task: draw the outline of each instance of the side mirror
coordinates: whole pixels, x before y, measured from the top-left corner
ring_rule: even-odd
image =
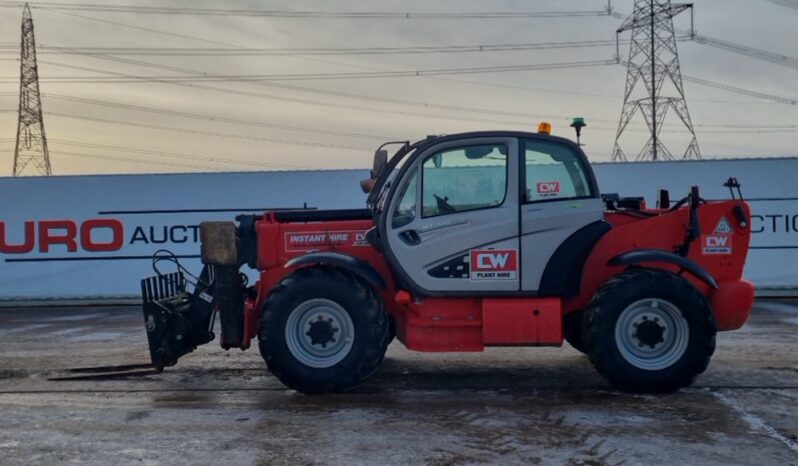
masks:
[[[375,185],[375,179],[371,178],[367,179],[365,179],[360,181],[360,186],[363,193],[368,194],[372,191]]]
[[[371,173],[371,178],[376,179],[378,175],[381,171],[387,164],[388,160],[388,154],[387,150],[376,150],[374,156],[373,163],[373,167]]]

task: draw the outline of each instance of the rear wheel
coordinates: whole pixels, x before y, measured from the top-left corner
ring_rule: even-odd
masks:
[[[598,371],[617,388],[624,391],[653,393],[672,392],[690,384],[696,376],[705,370],[714,351],[716,330],[709,305],[705,297],[686,280],[667,271],[648,269],[637,269],[622,274],[612,279],[599,289],[586,311],[584,337],[585,350]]]
[[[358,278],[347,272],[327,267],[312,267],[298,270],[281,281],[274,289],[264,304],[259,330],[259,348],[271,372],[290,388],[305,393],[340,392],[355,387],[375,371],[384,357],[388,331],[388,320],[381,302],[371,289]]]

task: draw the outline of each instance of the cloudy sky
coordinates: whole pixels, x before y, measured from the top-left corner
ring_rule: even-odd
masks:
[[[417,18],[285,17],[153,14],[131,9],[67,9],[51,3],[31,3],[37,40],[45,122],[54,174],[366,167],[376,146],[386,140],[416,140],[432,134],[488,129],[534,130],[540,120],[551,121],[555,133],[571,137],[570,118],[583,115],[589,125],[583,136],[588,155],[595,161],[609,160],[620,113],[626,70],[622,65],[600,65],[580,68],[423,76],[363,77],[362,73],[499,67],[613,60],[615,45],[452,53],[330,54],[330,49],[436,47],[612,41],[622,20],[611,15],[493,18],[431,18],[423,13],[602,11],[607,0],[449,0],[225,1],[114,2],[110,0],[81,0],[79,4],[287,11],[358,12],[389,12],[423,14]],[[685,82],[685,91],[704,157],[774,156],[797,155],[798,106]],[[698,34],[790,57],[798,57],[798,0],[696,0],[695,23]],[[787,99],[798,99],[798,69],[683,40],[679,47],[684,75]],[[0,176],[11,173],[17,119],[19,31],[22,9],[13,2],[0,2]],[[682,152],[686,141],[671,118],[663,136],[672,152]],[[636,122],[624,142],[625,152],[636,153],[643,144],[643,121]],[[612,0],[616,13],[631,13],[632,0]],[[677,29],[689,28],[689,13],[676,20]],[[326,79],[306,79],[312,74],[326,74]],[[316,49],[313,56],[295,49]]]

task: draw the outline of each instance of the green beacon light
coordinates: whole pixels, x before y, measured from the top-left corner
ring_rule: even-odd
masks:
[[[587,126],[583,117],[575,117],[572,122],[571,127],[575,128],[577,139],[577,145],[581,146],[582,145],[580,141],[582,127],[583,128]]]

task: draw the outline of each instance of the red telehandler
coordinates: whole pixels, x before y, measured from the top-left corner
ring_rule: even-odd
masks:
[[[205,268],[195,281],[183,270],[142,280],[144,313],[153,367],[159,371],[213,338],[214,316],[219,315],[221,347],[247,349],[255,336],[268,369],[287,386],[304,393],[341,392],[355,387],[376,371],[394,337],[411,350],[434,352],[481,351],[490,346],[559,346],[565,340],[588,356],[596,368],[616,389],[634,392],[671,392],[685,386],[706,369],[715,348],[716,331],[735,330],[744,324],[753,305],[754,287],[742,277],[750,236],[750,212],[735,177],[728,180],[731,200],[705,201],[695,186],[684,199],[671,203],[667,190],[659,192],[658,208],[648,208],[643,199],[601,194],[585,154],[575,142],[543,133],[492,131],[431,137],[415,143],[388,143],[376,151],[371,178],[360,183],[368,196],[365,210],[271,211],[258,215],[240,215],[235,222],[206,222],[201,225],[201,256]],[[259,271],[259,280],[250,286],[240,269],[244,264]],[[384,147],[390,144],[400,146],[390,160]]]

